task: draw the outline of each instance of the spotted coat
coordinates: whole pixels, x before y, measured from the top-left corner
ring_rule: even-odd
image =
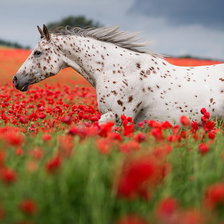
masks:
[[[59,72],[62,68],[71,67],[84,76],[96,89],[98,105],[101,115],[99,123],[103,123],[111,120],[118,122],[121,115],[124,114],[133,118],[136,123],[145,120],[152,120],[178,122],[180,116],[184,115],[188,116],[194,120],[200,120],[200,109],[204,107],[210,112],[213,117],[221,118],[224,113],[224,64],[210,66],[188,67],[179,67],[170,64],[161,57],[150,53],[143,53],[128,49],[109,42],[79,35],[50,35],[43,30],[42,38],[38,43],[36,47],[17,73],[13,81],[16,88],[25,91],[29,85],[40,81]]]

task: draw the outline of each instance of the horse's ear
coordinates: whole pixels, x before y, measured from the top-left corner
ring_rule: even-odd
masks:
[[[37,26],[39,32],[41,36],[41,40],[44,36],[44,33],[43,32],[39,26]]]
[[[43,25],[43,32],[44,36],[48,42],[49,40],[50,42],[50,34],[47,27],[45,26],[47,25]]]

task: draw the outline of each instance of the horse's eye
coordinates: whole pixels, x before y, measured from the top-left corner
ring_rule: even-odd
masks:
[[[34,54],[34,56],[38,56],[37,57],[41,55],[43,53],[39,51],[35,51]]]

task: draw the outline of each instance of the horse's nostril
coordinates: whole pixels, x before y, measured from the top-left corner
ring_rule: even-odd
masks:
[[[13,84],[16,84],[17,80],[18,80],[16,76],[14,76],[13,79]]]

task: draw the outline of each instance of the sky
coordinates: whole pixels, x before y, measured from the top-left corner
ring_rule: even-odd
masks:
[[[40,37],[35,26],[57,21],[63,18],[71,15],[76,16],[84,15],[87,19],[92,19],[106,26],[120,25],[122,31],[139,32],[142,41],[151,42],[149,48],[157,53],[173,56],[191,55],[197,57],[217,59],[224,60],[224,15],[223,11],[224,5],[224,0],[37,0],[1,0],[0,15],[0,39],[15,41],[24,45],[34,47]]]

